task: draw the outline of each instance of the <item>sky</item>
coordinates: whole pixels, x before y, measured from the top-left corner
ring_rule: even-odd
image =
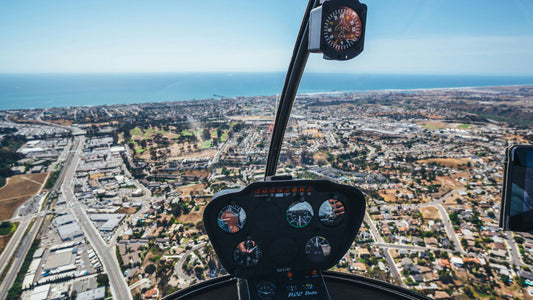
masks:
[[[0,0],[0,73],[198,72],[286,72],[307,1],[301,0],[279,0],[185,1],[181,0],[127,1],[48,1],[36,0],[18,1]],[[311,54],[305,70],[312,72],[344,73],[488,75],[533,75],[533,0],[425,0],[366,0],[368,11],[365,50],[361,55],[347,62],[325,61],[320,54]]]

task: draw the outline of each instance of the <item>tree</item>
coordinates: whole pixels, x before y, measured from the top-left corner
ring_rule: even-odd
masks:
[[[202,134],[202,136],[203,140],[207,140],[211,139],[211,135],[209,130],[206,128],[204,128]]]
[[[107,274],[101,274],[97,275],[97,285],[98,287],[103,286],[109,286],[109,279]]]
[[[145,272],[149,274],[153,274],[156,270],[156,266],[154,264],[150,264],[145,267]]]

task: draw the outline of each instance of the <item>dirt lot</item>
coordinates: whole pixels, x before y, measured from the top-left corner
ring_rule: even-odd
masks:
[[[420,212],[421,212],[424,219],[430,219],[434,220],[436,219],[440,219],[440,216],[437,209],[435,207],[431,206],[427,207],[424,207],[420,208]]]
[[[36,193],[40,192],[50,173],[40,173],[38,174],[34,174],[18,175],[8,178],[7,183],[4,187],[0,188],[0,205],[2,209],[0,211],[0,220],[5,220],[10,218],[17,207],[31,196]]]
[[[177,218],[178,221],[184,223],[192,223],[196,224],[202,220],[203,218],[203,212],[205,208],[205,206],[203,206],[197,211],[192,210],[189,214],[185,215],[182,215]]]
[[[57,119],[59,120],[49,120],[47,121],[53,123],[66,126],[70,126],[73,122],[73,120]]]
[[[183,193],[181,195],[187,196],[191,194],[191,192],[196,192],[196,194],[203,194],[203,192],[205,189],[205,184],[190,184],[192,185],[188,185],[180,187],[176,190]]]
[[[429,159],[416,161],[419,163],[429,163],[434,162],[447,167],[451,167],[455,168],[460,165],[465,165],[469,162],[473,163],[473,161],[467,158],[437,158],[433,159]]]
[[[387,190],[383,190],[379,191],[379,194],[383,197],[386,202],[393,203],[402,203],[407,201],[408,202],[413,202],[413,200],[419,200],[422,202],[426,202],[420,199],[413,199],[403,198],[396,195],[408,195],[413,194],[409,191],[404,189],[385,189]]]
[[[434,183],[439,184],[443,187],[448,187],[455,190],[456,189],[460,189],[464,187],[465,186],[453,178],[449,176],[437,176],[436,181],[434,181]]]
[[[316,163],[320,161],[328,162],[327,161],[327,157],[326,153],[319,151],[318,151],[313,154],[313,158],[315,162]]]
[[[126,208],[122,207],[118,209],[116,213],[125,214],[134,214],[138,209],[139,208],[133,207]]]

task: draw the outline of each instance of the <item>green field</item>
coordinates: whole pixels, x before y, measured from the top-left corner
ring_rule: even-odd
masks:
[[[425,129],[436,130],[442,128],[439,126],[433,125],[423,124],[422,128],[423,127]]]
[[[207,141],[206,141],[202,144],[201,149],[207,149],[211,148],[212,144],[212,142],[213,141],[209,140]]]
[[[141,133],[141,129],[137,127],[135,128],[130,130],[130,135],[132,136],[136,135],[140,135]]]
[[[462,125],[458,125],[457,128],[466,129],[467,129],[473,126],[472,124],[460,124]]]

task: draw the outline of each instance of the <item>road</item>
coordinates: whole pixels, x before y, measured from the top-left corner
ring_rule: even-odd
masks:
[[[129,288],[123,276],[114,252],[114,247],[108,248],[98,231],[87,215],[84,208],[77,200],[72,190],[71,182],[74,177],[77,165],[80,159],[80,155],[85,139],[84,137],[78,137],[76,146],[71,163],[66,167],[65,179],[61,187],[64,196],[73,213],[84,233],[86,238],[88,239],[96,253],[100,259],[105,272],[108,276],[112,294],[114,299],[132,299]]]
[[[207,244],[204,242],[198,244],[194,246],[189,250],[186,251],[183,255],[178,261],[175,266],[175,273],[177,273],[178,277],[184,280],[190,281],[194,279],[195,278],[188,275],[183,272],[183,265],[187,257],[193,252],[205,246]]]
[[[35,119],[38,121],[43,124],[53,127],[61,128],[72,132],[73,135],[80,135],[85,134],[85,130],[75,127],[66,126],[54,123],[45,121],[42,120],[42,117],[47,109],[46,109]]]
[[[0,256],[0,275],[8,265],[10,260],[13,256],[15,251],[18,247],[26,230],[31,222],[31,218],[25,218],[21,220],[15,232],[11,238],[9,242]],[[0,299],[4,299],[1,296]]]
[[[402,286],[407,288],[406,284],[401,280],[401,277],[399,272],[389,251],[389,249],[384,249],[384,253],[385,259],[387,262],[390,268],[391,274],[393,277],[398,279]],[[371,219],[367,211],[365,214],[365,220],[369,227],[369,229],[375,241],[374,245],[380,245],[378,244],[386,245],[382,237],[379,233],[379,232],[374,223]]]
[[[444,252],[453,253],[456,251],[449,249],[445,249],[430,247],[420,246],[406,245],[402,244],[382,243],[375,243],[374,245],[382,248],[399,249],[404,249],[414,251],[439,251]]]
[[[417,207],[431,207],[429,206],[435,207],[438,211],[445,228],[446,232],[448,236],[455,245],[455,248],[460,250],[459,251],[463,256],[468,253],[464,250],[454,230],[450,219],[448,214],[442,204],[444,202],[454,195],[460,192],[465,191],[464,189],[460,189],[456,190],[453,190],[443,196],[439,199],[425,204],[417,205]]]
[[[409,245],[385,243],[374,222],[366,212],[365,215],[365,222],[369,225],[369,229],[375,241],[374,245],[384,249],[384,255],[387,262],[390,267],[391,275],[399,279],[403,287],[407,287],[401,279],[399,272],[389,251],[391,249],[403,249],[419,251],[424,251],[428,250],[433,251],[445,251],[451,253],[455,252],[449,249],[445,249],[426,247],[422,247]],[[467,254],[462,247],[454,231],[450,219],[445,209],[441,204],[457,193],[464,190],[454,190],[446,194],[437,200],[430,203],[416,205],[412,205],[418,208],[431,206],[437,209],[443,221],[446,232],[449,237],[454,243],[456,247],[460,252],[463,255]]]
[[[19,217],[16,216],[9,221],[13,222],[18,221],[20,224],[0,257],[0,273],[4,271],[5,267],[9,266],[9,268],[4,279],[0,284],[0,299],[4,299],[6,296],[9,289],[13,284],[28,252],[41,227],[47,213],[46,210],[35,214]],[[52,191],[56,191],[65,178],[66,172],[65,168],[63,168],[60,173],[58,179],[52,189]],[[30,224],[32,219],[36,218],[34,223],[27,235],[24,235]],[[65,166],[69,166],[72,161],[72,154],[69,154]],[[14,255],[13,263],[9,265],[9,262]],[[42,123],[49,125],[48,122],[38,120]],[[53,126],[65,128],[64,126],[58,126],[54,123]],[[75,129],[71,128],[70,130],[74,131]]]
[[[8,291],[15,281],[18,274],[28,252],[31,246],[41,227],[43,221],[46,215],[41,214],[36,220],[34,224],[26,236],[23,237],[21,242],[14,256],[14,259],[4,279],[0,284],[0,299],[5,299]],[[11,256],[8,257],[11,258]]]
[[[521,259],[518,248],[517,243],[514,241],[513,232],[509,231],[506,232],[507,240],[507,244],[510,249],[510,258],[514,264],[518,266],[519,267],[521,267],[525,265]]]

